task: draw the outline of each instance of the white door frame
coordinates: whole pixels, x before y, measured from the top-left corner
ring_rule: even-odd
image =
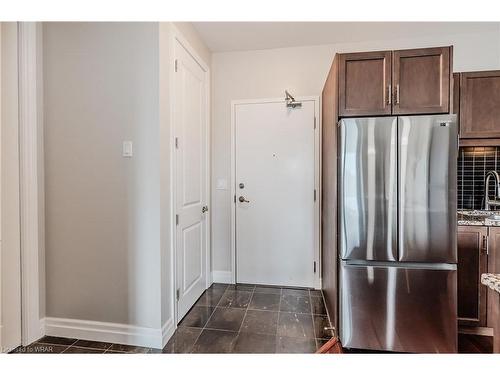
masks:
[[[296,98],[297,101],[314,101],[316,125],[314,139],[314,150],[315,188],[317,193],[317,197],[314,207],[314,251],[315,255],[314,259],[317,265],[316,272],[314,276],[314,285],[315,289],[321,289],[322,285],[321,274],[321,257],[320,250],[321,220],[320,216],[321,200],[321,129],[320,100],[320,96],[305,96]],[[235,114],[237,105],[253,104],[282,103],[285,105],[285,98],[268,98],[262,99],[235,100],[231,101],[231,151],[230,149],[231,161],[230,186],[231,190],[231,263],[232,267],[231,272],[231,279],[232,283],[236,283],[236,206],[235,200],[236,192],[236,146],[235,133],[236,121]]]
[[[205,142],[206,146],[206,191],[207,203],[209,208],[206,217],[206,289],[212,284],[211,273],[211,213],[212,209],[211,200],[211,150],[210,146],[211,132],[210,109],[210,70],[208,66],[192,47],[175,26],[171,25],[172,30],[170,42],[170,80],[169,84],[170,88],[170,151],[170,183],[171,195],[170,200],[172,209],[171,222],[171,241],[170,245],[171,249],[171,284],[173,287],[171,292],[172,300],[173,312],[175,327],[178,323],[178,310],[176,294],[177,286],[176,225],[176,162],[175,133],[174,114],[176,102],[175,88],[173,83],[175,78],[175,43],[179,43],[193,58],[203,70],[205,75],[206,105],[206,123],[207,125]]]
[[[21,292],[21,345],[27,345],[35,341],[44,335],[44,327],[43,322],[40,318],[40,276],[43,271],[43,253],[44,249],[43,236],[43,212],[40,212],[40,194],[43,190],[43,159],[39,160],[43,153],[43,144],[42,139],[43,129],[41,95],[41,24],[37,22],[17,22],[17,32],[18,112],[19,140],[19,190],[20,250],[21,268],[20,272]]]
[[[19,61],[19,122],[20,154],[20,199],[21,233],[21,273],[22,307],[22,344],[26,346],[44,335],[44,328],[40,318],[40,276],[44,262],[43,255],[44,251],[43,234],[43,212],[40,212],[40,194],[43,190],[43,158],[43,129],[41,94],[41,24],[36,22],[18,22]]]

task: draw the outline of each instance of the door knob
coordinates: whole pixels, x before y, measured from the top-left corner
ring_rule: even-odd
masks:
[[[202,213],[208,212],[208,206],[203,206],[202,209]]]
[[[245,199],[243,196],[240,196],[239,198],[239,202],[243,203],[244,202],[249,203],[250,201]]]

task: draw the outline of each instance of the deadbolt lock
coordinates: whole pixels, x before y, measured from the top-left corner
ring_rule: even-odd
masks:
[[[242,189],[244,188],[244,183],[239,183],[239,188]]]

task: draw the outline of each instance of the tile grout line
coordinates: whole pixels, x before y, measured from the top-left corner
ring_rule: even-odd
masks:
[[[101,350],[102,350],[105,352],[109,350],[112,346],[115,343],[104,342],[102,342],[110,345],[108,347],[104,349],[98,348],[94,348],[90,347],[82,346],[77,345],[78,341],[80,341],[81,340],[77,340],[74,344],[70,345],[73,347],[85,349],[96,350],[96,351]],[[92,340],[84,340],[87,341],[94,341]]]
[[[65,353],[68,349],[72,347],[78,340],[74,340],[76,341],[70,345],[64,350],[59,354],[61,354]]]
[[[276,328],[276,352],[278,352],[279,338],[280,337],[278,333],[279,333],[279,325],[281,313],[281,307],[282,293],[283,289],[281,287],[280,291],[280,295],[278,307],[278,318]]]
[[[252,290],[241,290],[246,292],[250,292],[250,297],[247,305],[244,309],[244,315],[237,331],[208,327],[208,324],[217,309],[227,308],[240,309],[240,308],[229,306],[224,307],[220,305],[224,296],[229,289],[230,285],[227,285],[223,290],[222,295],[215,306],[209,306],[215,308],[212,312],[201,329],[189,352],[193,353],[194,349],[200,338],[203,331],[210,330],[236,333],[236,336],[232,346],[229,352],[233,352],[235,343],[242,332],[241,330],[249,310],[252,311],[257,311],[274,312],[271,310],[250,308],[253,299],[258,293],[256,291],[257,285],[253,286]],[[317,339],[314,324],[314,317],[318,314],[314,314],[312,308],[312,300],[311,291],[308,287],[307,294],[303,297],[307,296],[309,304],[309,313],[294,312],[296,314],[305,316],[306,315],[311,317],[312,321],[313,336],[310,340],[314,341],[315,348],[317,344]],[[284,312],[281,311],[283,298],[285,294],[284,288],[280,287],[279,298],[279,303],[278,305],[276,331],[274,335],[276,342],[275,350],[276,354],[279,342],[279,325],[280,317]],[[234,289],[234,293],[238,293],[238,289]],[[273,336],[272,333],[266,336]],[[273,293],[263,293],[266,294],[275,294]],[[324,304],[324,300],[322,297],[321,299]],[[301,297],[301,295],[297,295],[296,297]],[[201,327],[192,327],[196,329]]]
[[[308,290],[307,299],[308,297],[309,303],[309,308],[310,314],[305,313],[307,314],[304,315],[310,315],[311,319],[312,330],[314,338],[315,346],[316,344],[316,340],[315,342],[316,335],[315,331],[314,318],[312,312],[312,308],[310,296],[310,290]],[[306,337],[305,337],[306,339],[308,338]],[[300,297],[299,295],[298,297]],[[295,314],[297,314],[296,312]]]
[[[316,348],[316,351],[318,348],[318,337],[317,337],[315,321],[314,317],[315,315],[313,310],[312,299],[311,290],[309,290],[309,298],[310,302],[311,314],[312,322],[313,326],[314,340]]]
[[[250,296],[247,307],[246,307],[244,315],[239,328],[237,332],[236,336],[230,350],[230,353],[233,353],[236,342],[238,339],[240,335],[241,331],[241,329],[245,320],[248,310],[249,307],[255,293],[255,284],[254,286]]]
[[[217,304],[214,308],[212,312],[205,323],[201,330],[200,334],[195,341],[191,349],[190,353],[193,353],[194,347],[195,349],[196,344],[201,336],[211,318],[215,312],[221,301],[224,295],[228,289],[230,284],[227,284],[222,295]]]
[[[241,323],[238,332],[238,337],[239,335],[242,327],[246,317],[249,307],[255,293],[255,285],[254,288],[251,293],[250,298],[248,302],[247,307],[246,307],[242,322]]]

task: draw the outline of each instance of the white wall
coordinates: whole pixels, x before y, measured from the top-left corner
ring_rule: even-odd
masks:
[[[44,95],[46,230],[46,313],[50,317],[119,323],[152,328],[160,328],[160,256],[159,199],[160,191],[159,168],[160,161],[159,142],[159,80],[158,23],[45,23],[43,28],[44,70]],[[134,158],[123,158],[121,154],[123,140],[134,141]]]
[[[46,317],[123,324],[157,330],[166,329],[168,335],[173,327],[173,290],[171,269],[170,138],[170,88],[173,66],[171,51],[171,36],[175,29],[189,42],[200,56],[210,65],[211,54],[190,23],[43,23],[43,35],[45,187],[46,269]],[[134,158],[122,158],[121,153],[123,140],[134,141]]]
[[[21,298],[20,259],[19,182],[19,147],[18,90],[17,46],[18,40],[16,23],[11,22],[7,23],[0,23],[0,95],[1,99],[0,104],[1,113],[0,122],[0,205],[1,209],[0,220],[0,340],[0,352],[8,350],[9,346],[19,344],[21,339]]]
[[[230,271],[232,264],[230,253],[230,207],[232,200],[229,190],[216,190],[217,179],[221,178],[229,181],[230,175],[230,100],[276,97],[283,97],[285,88],[296,96],[320,95],[330,66],[335,53],[362,51],[427,47],[435,46],[454,45],[454,72],[465,71],[495,69],[500,69],[500,28],[499,31],[480,34],[454,35],[443,35],[431,38],[382,40],[359,43],[327,45],[239,52],[216,53],[212,55],[212,224],[212,262],[214,271]]]

